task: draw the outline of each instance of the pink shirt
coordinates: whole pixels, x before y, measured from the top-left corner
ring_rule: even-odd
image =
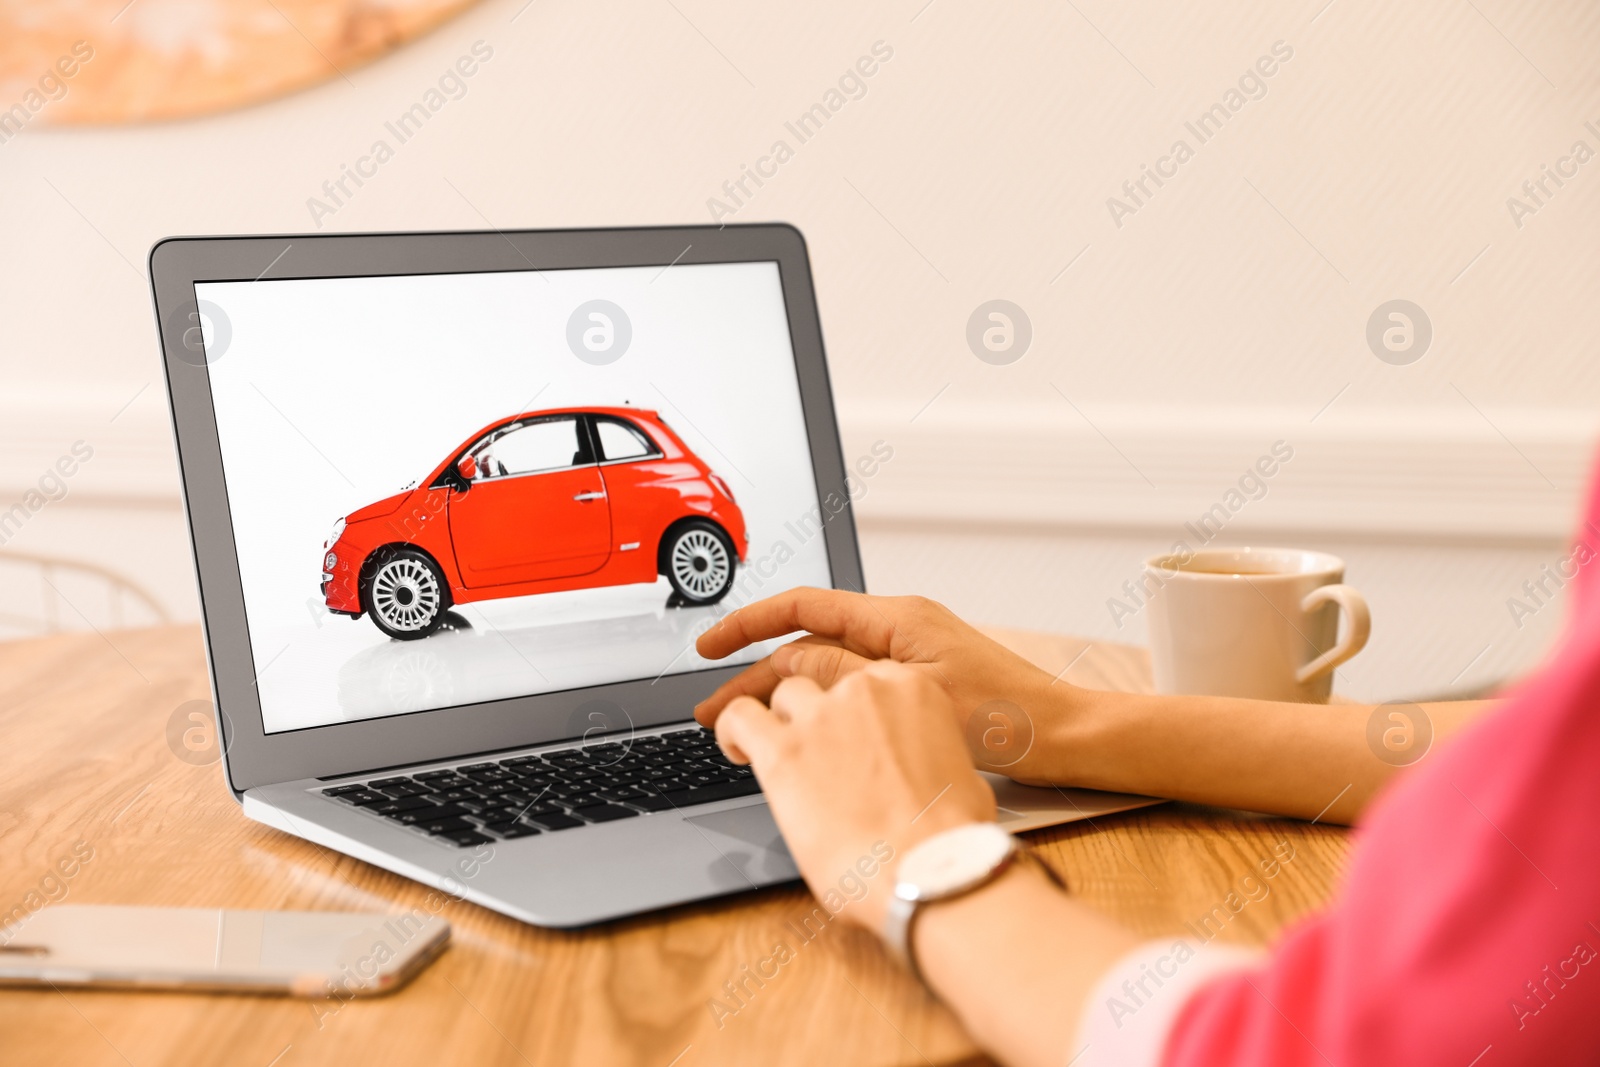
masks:
[[[1344,1067],[1435,1064],[1463,1067],[1600,1062],[1600,573],[1600,491],[1595,486],[1583,540],[1572,557],[1568,630],[1552,663],[1514,691],[1505,706],[1424,757],[1377,800],[1365,816],[1341,893],[1329,908],[1288,932],[1268,956],[1251,959],[1217,945],[1189,944],[1193,959],[1174,964],[1174,941],[1153,942],[1122,962],[1086,1008],[1082,1030],[1093,1051],[1084,1059],[1131,1064]],[[1125,982],[1147,974],[1165,955],[1166,984],[1129,1016]],[[1113,1019],[1106,1005],[1122,991],[1123,1010]]]

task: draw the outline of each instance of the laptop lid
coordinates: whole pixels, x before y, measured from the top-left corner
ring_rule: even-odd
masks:
[[[752,225],[594,230],[169,238],[151,249],[150,269],[228,781],[235,792],[274,782],[347,774],[685,720],[696,702],[764,650],[715,666],[697,656],[694,637],[732,608],[797,585],[864,586],[805,244],[792,226]]]

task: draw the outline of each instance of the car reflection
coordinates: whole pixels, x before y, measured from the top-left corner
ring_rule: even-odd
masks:
[[[655,665],[651,674],[681,671],[703,663],[692,650],[693,639],[727,610],[717,606],[663,609],[626,616],[518,627],[497,625],[480,615],[469,619],[456,611],[428,642],[390,640],[357,653],[339,668],[337,692],[340,709],[351,718],[391,715],[625,680],[616,677],[615,648],[628,647],[630,662]]]

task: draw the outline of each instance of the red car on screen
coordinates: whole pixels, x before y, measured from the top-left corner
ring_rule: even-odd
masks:
[[[452,605],[540,593],[669,580],[679,604],[710,605],[726,596],[749,546],[744,518],[727,483],[685,445],[655,411],[624,407],[548,409],[505,417],[472,434],[413,488],[361,508],[339,520],[325,547],[321,590],[329,611],[354,617],[368,614],[383,633],[397,639],[419,639],[436,632]]]

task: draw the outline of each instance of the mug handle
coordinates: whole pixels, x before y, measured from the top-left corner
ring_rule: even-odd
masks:
[[[1301,601],[1301,609],[1308,613],[1329,602],[1337,603],[1345,616],[1348,624],[1343,640],[1337,642],[1334,647],[1308,663],[1297,672],[1296,681],[1302,684],[1346,662],[1364,648],[1370,636],[1370,614],[1365,598],[1353,587],[1342,583],[1318,587]]]

